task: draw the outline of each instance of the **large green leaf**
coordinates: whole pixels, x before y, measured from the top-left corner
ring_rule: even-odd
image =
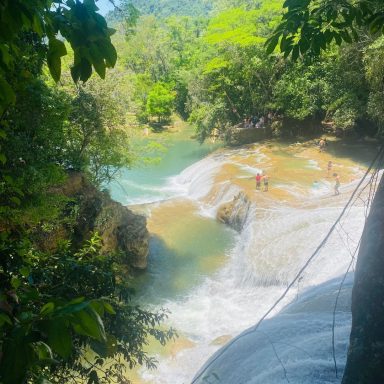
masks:
[[[111,357],[117,352],[118,346],[118,342],[116,338],[112,335],[108,335],[107,337],[107,341],[105,342],[94,341],[91,343],[91,347],[94,352],[95,352],[100,356],[105,358],[110,357]]]
[[[70,314],[78,312],[89,306],[90,301],[84,301],[83,297],[72,300],[71,302],[64,306],[59,309],[58,308],[57,314],[62,315]]]
[[[55,352],[66,360],[71,354],[72,350],[72,339],[71,334],[64,319],[55,319],[50,321],[47,328],[48,336],[48,343]]]
[[[96,44],[92,44],[89,50],[91,57],[93,66],[100,77],[103,79],[105,78],[106,70],[106,65],[103,57]]]
[[[266,41],[266,50],[267,54],[271,54],[275,49],[279,41],[279,37],[281,37],[277,34],[276,34],[271,37],[271,38]]]
[[[37,341],[39,342],[34,342],[32,345],[35,352],[36,353],[39,360],[53,360],[53,356],[51,348],[45,343],[41,341]]]
[[[80,66],[80,80],[84,82],[85,82],[89,79],[92,74],[92,66],[90,62],[86,59],[82,59]]]
[[[117,58],[117,53],[115,48],[112,44],[111,42],[105,41],[100,41],[99,46],[99,48],[103,56],[104,56],[107,67],[112,67],[116,64]]]
[[[47,56],[47,63],[51,74],[54,80],[57,82],[60,80],[61,72],[61,57],[66,55],[67,51],[64,43],[56,38],[54,37],[49,39],[49,46]]]
[[[52,302],[48,302],[42,308],[41,307],[40,314],[44,316],[50,313],[52,313],[55,307],[55,304]]]
[[[74,313],[72,322],[75,332],[81,335],[88,336],[102,342],[106,342],[106,336],[104,326],[102,321],[100,317],[96,311],[89,307],[77,313]]]

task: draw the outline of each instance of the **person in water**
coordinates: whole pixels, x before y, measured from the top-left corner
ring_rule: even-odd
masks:
[[[256,190],[260,190],[261,182],[261,177],[260,173],[257,173],[256,178]]]
[[[340,184],[340,179],[338,174],[337,173],[333,173],[333,177],[335,177],[334,195],[338,195],[340,194],[339,190]]]
[[[319,142],[319,152],[324,152],[328,144],[325,137],[324,139],[322,138]]]
[[[264,192],[268,191],[269,179],[267,174],[264,174],[263,178],[264,188]]]
[[[321,139],[319,142],[319,152],[323,152],[325,148],[325,143],[324,139]]]
[[[330,174],[333,166],[332,161],[329,161],[327,165],[327,177],[330,177]]]

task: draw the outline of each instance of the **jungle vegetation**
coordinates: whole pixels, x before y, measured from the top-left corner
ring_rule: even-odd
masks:
[[[202,142],[213,134],[225,137],[227,131],[247,117],[274,115],[274,135],[296,135],[292,127],[326,124],[336,130],[364,135],[381,135],[384,125],[384,66],[383,7],[381,1],[346,1],[214,0],[184,1],[169,0],[155,1],[121,0],[119,7],[105,17],[99,15],[96,0],[0,0],[0,362],[0,380],[1,384],[79,382],[86,379],[88,383],[127,382],[124,367],[143,363],[152,368],[156,362],[142,351],[149,333],[163,343],[174,336],[173,331],[159,328],[167,313],[151,313],[130,304],[131,291],[116,274],[116,255],[101,255],[97,233],[76,249],[68,240],[48,254],[36,246],[33,235],[37,231],[49,231],[64,222],[70,229],[76,219],[76,209],[65,197],[55,193],[55,186],[64,184],[70,170],[82,171],[96,187],[102,188],[120,169],[140,162],[140,154],[133,152],[127,127],[147,125],[155,129],[171,122],[175,115],[195,125],[197,138]],[[104,369],[106,360],[114,362]]]

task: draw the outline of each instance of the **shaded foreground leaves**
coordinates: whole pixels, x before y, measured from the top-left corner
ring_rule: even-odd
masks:
[[[116,260],[111,255],[105,256],[99,254],[101,243],[96,233],[77,253],[72,252],[69,243],[64,243],[56,253],[47,255],[34,250],[10,238],[4,243],[8,245],[9,258],[4,258],[4,249],[2,249],[3,265],[1,270],[0,323],[1,340],[0,381],[4,384],[24,383],[29,381],[42,382],[61,383],[65,380],[87,380],[91,383],[106,383],[113,379],[122,382],[127,382],[125,369],[142,363],[150,368],[154,368],[156,361],[142,350],[150,334],[162,344],[174,337],[176,333],[171,329],[162,331],[157,328],[167,316],[166,310],[156,313],[147,312],[130,303],[130,291],[126,285],[117,279]]]

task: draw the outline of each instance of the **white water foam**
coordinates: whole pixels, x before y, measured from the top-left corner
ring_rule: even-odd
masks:
[[[234,185],[229,181],[222,183],[218,185],[219,187],[216,193],[211,193],[210,199],[202,204],[200,201],[200,211],[199,213],[203,216],[212,218],[216,218],[217,212],[221,205],[222,205],[233,200],[233,198],[242,190],[238,186]]]
[[[213,183],[215,174],[219,172],[223,164],[220,158],[216,155],[211,155],[195,163],[184,170],[178,175],[168,177],[163,179],[163,185],[152,185],[135,182],[129,179],[123,179],[115,183],[114,189],[120,189],[123,194],[124,198],[122,202],[126,205],[133,205],[150,204],[176,198],[189,198],[193,200],[197,200],[203,198],[211,190]],[[141,196],[133,196],[128,193],[129,190],[139,191]]]
[[[214,175],[218,173],[224,163],[215,156],[209,156],[206,158],[201,160],[187,168],[177,176],[170,178],[170,184],[180,189],[184,190],[185,196],[197,200],[202,198],[209,193],[213,185]]]
[[[306,167],[306,168],[310,169],[319,170],[323,169],[319,166],[319,163],[315,160],[308,160],[308,163]]]
[[[190,383],[197,370],[210,355],[219,348],[214,341],[221,337],[235,337],[243,330],[254,325],[264,315],[293,279],[338,216],[348,195],[346,193],[337,200],[331,198],[320,201],[308,198],[299,209],[280,205],[263,210],[254,207],[226,266],[213,276],[209,277],[186,296],[163,304],[172,312],[171,324],[196,345],[167,358],[159,358],[160,363],[156,372],[142,372],[143,378],[161,384],[177,384]],[[287,382],[283,370],[292,383],[340,383],[333,371],[331,340],[332,309],[340,281],[350,262],[352,249],[357,245],[364,221],[364,208],[356,205],[349,213],[316,258],[278,307],[272,313],[260,329],[249,337],[242,337],[227,350],[221,357],[205,370],[198,383],[236,384],[240,383],[275,384]],[[336,351],[340,371],[344,367],[350,324],[350,315],[348,308],[351,286],[351,277],[343,289],[343,310],[338,314],[336,331],[337,337]],[[287,310],[277,315],[282,308],[291,303]]]
[[[348,309],[350,305],[350,294],[352,287],[352,280],[350,276],[345,283],[339,297],[339,304],[335,324],[335,354],[338,371],[337,377],[332,356],[332,321],[333,303],[339,288],[339,280],[330,281],[323,285],[310,290],[275,317],[264,321],[258,329],[251,328],[240,335],[229,344],[224,351],[218,351],[206,365],[207,369],[203,369],[198,375],[195,383],[226,383],[269,384],[300,383],[322,384],[339,383],[342,371],[344,367],[350,329],[351,316]]]

